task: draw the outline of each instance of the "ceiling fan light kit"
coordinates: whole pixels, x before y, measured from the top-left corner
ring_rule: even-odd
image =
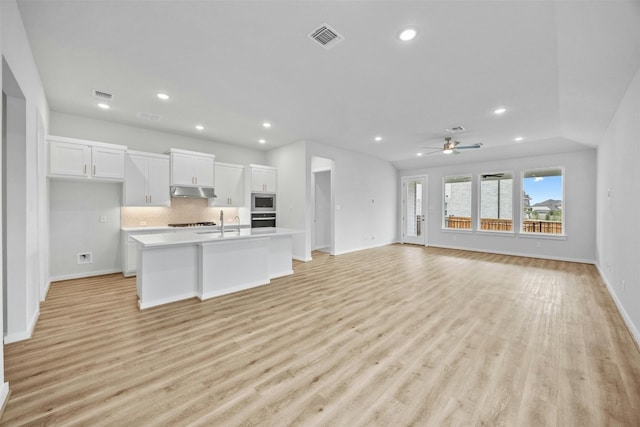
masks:
[[[427,153],[427,155],[436,153],[441,152],[444,154],[460,154],[459,150],[470,149],[476,149],[482,147],[482,143],[477,143],[472,145],[460,146],[460,142],[454,140],[450,137],[444,137],[445,141],[442,148],[436,147],[423,147],[435,150],[430,153]]]

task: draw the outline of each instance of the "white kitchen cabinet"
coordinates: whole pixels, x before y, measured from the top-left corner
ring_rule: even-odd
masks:
[[[250,193],[276,193],[277,187],[277,169],[272,167],[259,165],[249,165],[247,168],[247,177],[250,183]]]
[[[215,156],[211,154],[200,153],[183,150],[173,149],[169,151],[171,163],[171,185],[207,187],[214,187],[214,182]]]
[[[169,156],[157,154],[129,151],[126,156],[125,167],[125,179],[124,206],[170,206],[170,163]]]
[[[215,167],[215,182],[216,184],[215,191],[217,198],[209,200],[209,206],[222,207],[237,207],[244,206],[244,166],[240,165],[216,162]]]
[[[118,181],[124,179],[124,162],[125,146],[61,137],[48,137],[49,145],[49,156],[50,160],[49,177],[68,177],[87,178]]]

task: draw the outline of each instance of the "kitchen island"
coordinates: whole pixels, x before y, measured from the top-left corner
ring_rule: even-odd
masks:
[[[137,260],[137,288],[139,308],[143,309],[167,303],[195,297],[202,300],[270,283],[272,278],[293,274],[292,265],[292,236],[303,231],[283,228],[254,228],[248,229],[217,231],[193,231],[177,233],[162,233],[131,236],[138,243]]]

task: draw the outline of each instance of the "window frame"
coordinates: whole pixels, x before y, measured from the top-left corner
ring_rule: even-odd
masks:
[[[447,175],[442,177],[441,212],[442,221],[441,224],[441,228],[443,231],[470,232],[474,231],[473,204],[473,176],[472,172],[467,174],[463,174]],[[448,178],[468,178],[470,186],[469,201],[470,223],[468,228],[454,228],[446,226],[447,222],[446,218],[447,218],[446,212],[447,204],[445,200],[446,194],[446,186]],[[458,181],[462,183],[467,181]]]
[[[564,166],[550,166],[548,167],[540,167],[522,170],[520,176],[520,217],[519,234],[523,237],[556,238],[562,239],[567,237],[566,220],[567,216],[566,189],[566,170]],[[525,175],[537,171],[548,171],[550,170],[559,170],[561,175],[561,199],[562,203],[561,216],[561,233],[531,232],[524,231],[525,212],[524,199],[525,187],[524,183]],[[546,175],[549,176],[557,176],[555,175]]]
[[[478,198],[477,205],[476,231],[479,233],[515,235],[516,232],[515,221],[517,207],[514,203],[514,197],[517,193],[516,173],[512,170],[503,170],[499,171],[478,173],[477,198]],[[483,175],[500,174],[510,174],[512,183],[511,196],[511,231],[505,230],[486,230],[482,229],[482,189]]]

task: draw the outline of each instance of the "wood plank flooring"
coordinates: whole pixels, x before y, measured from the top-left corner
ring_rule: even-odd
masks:
[[[334,257],[315,252],[313,262],[294,264],[295,275],[274,280],[270,285],[202,302],[195,299],[139,311],[136,304],[135,278],[125,279],[120,274],[53,283],[31,340],[5,345],[5,375],[12,391],[0,425],[78,425],[141,426],[145,425],[388,426],[488,426],[640,426],[640,354],[597,273],[591,265],[402,245],[392,245]]]

